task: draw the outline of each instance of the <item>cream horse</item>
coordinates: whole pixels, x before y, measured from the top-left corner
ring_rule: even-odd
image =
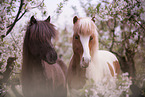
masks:
[[[73,36],[73,40],[72,44],[73,48],[73,55],[69,65],[68,73],[67,78],[68,86],[70,93],[72,97],[75,97],[73,92],[75,90],[83,88],[86,82],[86,79],[93,79],[96,84],[100,81],[105,77],[112,78],[118,74],[119,74],[120,70],[120,66],[118,60],[114,54],[108,51],[103,50],[99,50],[98,35],[97,28],[94,22],[94,21],[93,17],[92,19],[88,17],[82,18],[78,18],[76,15],[73,19],[74,26],[73,29],[74,31]]]

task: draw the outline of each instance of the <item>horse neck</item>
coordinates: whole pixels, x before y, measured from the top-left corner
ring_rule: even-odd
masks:
[[[101,81],[104,75],[104,69],[103,71],[104,67],[100,65],[103,65],[99,63],[99,61],[98,57],[99,57],[97,52],[97,50],[94,54],[93,58],[91,59],[91,63],[90,63],[88,68],[86,70],[86,76],[88,79],[92,79],[96,82]]]
[[[72,69],[73,71],[72,72],[76,75],[80,77],[85,77],[85,74],[86,70],[80,67],[80,63],[81,59],[80,61],[80,56],[76,54],[74,54],[72,58]]]
[[[86,79],[85,73],[86,75],[86,69],[81,68],[80,65],[80,56],[76,54],[75,53],[72,57],[68,71],[67,77],[68,85],[69,83],[69,88],[78,89],[83,87],[85,83]]]

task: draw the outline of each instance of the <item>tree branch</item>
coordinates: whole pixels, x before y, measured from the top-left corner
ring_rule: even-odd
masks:
[[[112,29],[108,23],[107,24],[108,28],[109,26],[110,31],[112,34],[112,42],[110,47],[109,50],[112,51],[115,41],[115,36],[116,38],[115,31],[116,23],[116,19],[115,18],[117,17],[115,17],[113,22],[114,24],[114,25]]]
[[[138,25],[139,24],[142,29],[144,29],[145,32],[145,28],[135,19],[133,18],[135,17],[132,18],[134,22],[135,21]]]
[[[111,51],[112,51],[115,41],[115,31],[114,33],[115,30],[114,29],[112,30],[111,31],[113,35],[112,38],[112,43],[110,48],[108,49]]]
[[[23,4],[23,1],[25,0],[21,0],[20,6],[17,14],[15,19],[13,23],[6,27],[10,29],[8,29],[7,33],[6,31],[6,36],[9,34],[15,25],[17,21],[19,21],[24,15],[27,11],[27,9],[24,11],[20,17],[18,16],[20,15]],[[31,8],[33,9],[39,7],[44,1],[45,0],[41,0],[43,1],[38,5],[34,7]],[[9,27],[10,27],[11,28],[9,28]],[[5,37],[5,36],[4,35],[4,37]]]
[[[8,30],[6,33],[6,36],[9,34],[15,25],[21,12],[22,7],[23,5],[23,1],[25,0],[21,0],[18,12],[15,19],[13,24],[12,25]]]
[[[16,22],[18,22],[24,15],[27,11],[28,10],[25,10],[22,15],[18,18]],[[6,27],[8,28],[12,26],[13,24],[13,23],[8,26]]]

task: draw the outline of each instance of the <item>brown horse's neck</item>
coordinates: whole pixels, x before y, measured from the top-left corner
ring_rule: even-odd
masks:
[[[73,73],[78,74],[80,76],[84,76],[85,75],[86,69],[85,68],[81,68],[80,65],[80,60],[81,62],[80,57],[81,56],[74,54],[72,60],[72,67]]]
[[[86,73],[86,69],[85,68],[81,68],[80,65],[80,56],[75,54],[74,54],[71,60],[70,65],[68,70],[68,74],[67,78],[68,82],[70,88],[79,89],[83,87],[86,81],[86,75],[85,77]]]

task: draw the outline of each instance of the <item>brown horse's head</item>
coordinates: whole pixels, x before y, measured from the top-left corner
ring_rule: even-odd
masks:
[[[28,51],[33,57],[38,58],[44,60],[50,64],[52,64],[56,62],[57,58],[57,54],[55,50],[53,44],[52,46],[51,38],[54,37],[55,37],[56,31],[53,24],[50,23],[50,16],[44,21],[37,21],[34,17],[33,15],[30,20],[30,24],[27,29],[25,37],[25,41],[24,45],[27,45],[28,49]]]
[[[91,18],[93,19],[87,17],[85,18],[78,18],[76,15],[73,19],[74,26],[73,28],[74,32],[73,37],[73,48],[74,54],[79,55],[81,60],[80,59],[80,63],[81,67],[85,68],[88,67],[89,63],[90,63],[94,56],[94,51],[95,53],[98,47],[98,34],[96,28],[96,26],[94,22],[94,18]]]

